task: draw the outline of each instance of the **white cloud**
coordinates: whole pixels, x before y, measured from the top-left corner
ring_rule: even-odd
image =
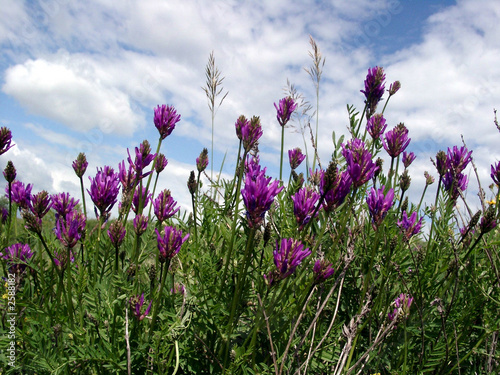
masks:
[[[52,119],[76,131],[85,132],[96,127],[105,133],[111,132],[118,134],[131,135],[140,121],[140,116],[132,111],[129,97],[121,91],[101,80],[92,62],[79,56],[66,58],[63,54],[62,58],[52,62],[42,58],[34,60],[30,60],[7,69],[5,76],[5,83],[2,88],[3,92],[13,97],[17,100],[32,113]],[[79,71],[79,61],[92,69],[88,71]]]

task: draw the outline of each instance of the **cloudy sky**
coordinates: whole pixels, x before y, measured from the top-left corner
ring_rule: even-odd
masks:
[[[461,144],[461,134],[471,149],[484,185],[490,185],[489,166],[500,159],[500,135],[493,122],[493,109],[500,105],[500,3],[496,0],[423,1],[409,0],[288,0],[258,1],[222,0],[87,0],[52,0],[34,1],[0,0],[0,125],[12,129],[15,147],[0,157],[2,169],[9,159],[15,163],[20,181],[34,184],[33,191],[67,192],[79,198],[79,184],[70,164],[80,152],[85,152],[89,161],[88,175],[95,175],[96,167],[106,165],[115,167],[145,138],[156,148],[158,134],[153,122],[153,108],[160,104],[172,104],[182,116],[174,132],[163,143],[162,150],[170,162],[159,181],[160,188],[170,188],[174,197],[186,207],[190,205],[186,181],[200,151],[211,144],[211,118],[204,90],[207,59],[213,50],[216,64],[224,77],[223,88],[229,93],[216,114],[214,169],[218,170],[226,153],[225,171],[232,173],[238,145],[233,125],[239,115],[260,116],[264,131],[261,143],[261,161],[276,178],[279,168],[280,131],[273,104],[282,98],[288,79],[310,102],[315,103],[314,85],[304,69],[311,65],[309,36],[314,38],[326,60],[320,85],[319,122],[319,154],[325,165],[332,152],[332,132],[345,135],[348,122],[346,104],[353,104],[361,111],[363,107],[363,82],[369,67],[384,66],[388,83],[399,80],[403,87],[391,100],[385,114],[390,128],[403,121],[409,129],[412,142],[408,148],[419,156],[410,170],[413,178],[412,193],[419,198],[425,169],[435,174],[429,158],[441,149]],[[286,149],[303,145],[302,135],[291,127],[285,134]]]

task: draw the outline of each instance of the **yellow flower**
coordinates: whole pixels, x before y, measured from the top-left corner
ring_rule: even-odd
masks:
[[[2,299],[8,299],[8,294],[7,293],[3,295],[2,294]]]
[[[495,199],[490,200],[492,201],[488,201],[486,202],[490,205],[495,205],[496,204]]]

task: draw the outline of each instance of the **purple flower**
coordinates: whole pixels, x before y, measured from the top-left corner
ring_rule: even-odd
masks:
[[[118,174],[120,182],[122,186],[122,195],[127,195],[134,189],[137,179],[133,164],[129,164],[128,169],[129,170],[125,169],[125,161],[122,161],[119,165],[119,174]]]
[[[64,218],[60,217],[56,221],[56,226],[54,230],[57,237],[61,243],[65,248],[73,248],[81,237],[86,225],[86,220],[84,215],[79,213],[76,211],[70,211]]]
[[[52,195],[52,207],[56,212],[56,220],[61,216],[61,217],[65,218],[67,214],[74,210],[75,206],[78,204],[79,200],[75,200],[74,198],[70,197],[69,193],[61,193]]]
[[[126,230],[123,225],[122,221],[118,220],[111,224],[107,232],[108,235],[114,247],[117,248],[121,245],[124,239],[126,234]]]
[[[54,262],[56,266],[62,268],[60,269],[65,270],[67,265],[67,251],[62,251],[60,252],[54,251]],[[74,251],[70,251],[70,259],[71,263],[75,263],[75,258],[73,252]]]
[[[1,210],[1,223],[4,224],[8,221],[7,220],[9,213],[8,209],[4,207],[2,207]]]
[[[394,197],[394,191],[391,187],[385,196],[384,194],[385,185],[378,189],[372,188],[366,200],[372,220],[372,227],[376,230],[383,220],[392,206]]]
[[[11,197],[12,201],[18,205],[19,209],[28,209],[30,204],[31,196],[32,184],[28,184],[26,187],[23,182],[18,181],[14,181],[11,185]],[[9,188],[7,185],[6,190],[6,197],[9,198]]]
[[[238,139],[242,140],[243,138],[242,133],[242,129],[249,124],[249,120],[247,120],[245,116],[241,115],[237,120],[235,124],[236,136],[237,134]]]
[[[389,96],[393,96],[401,87],[401,85],[399,81],[396,81],[391,84],[390,85],[388,92],[389,92]]]
[[[31,196],[30,206],[31,210],[37,217],[41,219],[47,214],[50,209],[52,205],[51,198],[47,191],[42,191],[37,194]]]
[[[421,229],[422,225],[422,218],[417,222],[417,213],[413,212],[409,218],[406,211],[404,211],[400,221],[397,221],[397,225],[401,230],[406,239],[409,240],[413,236],[419,233]]]
[[[447,166],[449,170],[453,170],[456,173],[460,173],[466,168],[468,164],[472,159],[471,157],[472,151],[469,152],[467,148],[463,146],[460,149],[456,146],[454,146],[453,149],[448,148],[447,155]]]
[[[484,214],[480,222],[480,226],[481,234],[485,234],[489,232],[494,229],[497,225],[497,223],[495,219],[496,217],[496,211],[494,207],[490,206],[486,212]]]
[[[500,186],[500,162],[498,162],[493,165],[491,165],[491,173],[490,175],[494,182],[497,186]]]
[[[77,158],[72,164],[72,166],[74,170],[76,175],[80,178],[85,174],[88,164],[86,157],[84,153],[79,153],[78,157]]]
[[[156,158],[155,165],[155,169],[157,173],[158,174],[162,172],[164,170],[168,163],[168,161],[164,154],[160,153],[159,153]]]
[[[376,67],[368,69],[368,73],[364,82],[365,90],[360,90],[365,96],[365,101],[367,108],[367,114],[370,118],[375,112],[377,105],[382,98],[385,90],[385,74],[383,68],[376,66]]]
[[[294,213],[298,226],[299,231],[303,229],[311,219],[313,214],[315,210],[315,206],[321,196],[315,191],[308,187],[305,187],[298,190],[291,198],[294,204]],[[319,215],[317,211],[315,216]]]
[[[296,109],[297,105],[291,97],[285,97],[287,98],[282,98],[279,102],[279,104],[274,103],[274,105],[277,111],[277,119],[280,125],[283,127],[286,125],[295,109]]]
[[[173,216],[179,211],[179,207],[175,207],[177,203],[172,197],[170,190],[165,189],[158,195],[153,204],[155,216],[156,216],[159,222],[166,220]]]
[[[405,168],[408,168],[416,158],[416,156],[413,152],[407,153],[405,150],[403,153],[403,164]]]
[[[141,143],[139,148],[135,147],[135,159],[133,162],[129,151],[127,148],[127,152],[129,156],[127,160],[132,166],[136,173],[136,179],[140,180],[148,176],[152,171],[147,172],[143,174],[143,170],[156,158],[156,154],[150,154],[151,151],[149,143],[146,139]]]
[[[174,107],[169,105],[158,105],[154,112],[154,123],[159,132],[160,136],[162,140],[171,134],[175,127],[176,123],[180,121],[180,115],[178,115]]]
[[[130,306],[131,310],[138,321],[142,321],[149,313],[151,309],[152,305],[152,299],[149,304],[149,305],[143,313],[141,313],[144,303],[144,294],[143,292],[140,296],[138,295],[131,297],[129,301]]]
[[[292,170],[295,170],[303,161],[306,157],[306,156],[302,153],[300,148],[296,148],[288,151],[290,165]]]
[[[397,318],[401,317],[402,318],[407,318],[410,313],[410,308],[414,298],[409,295],[401,293],[394,301],[395,309],[388,314],[388,320],[392,321]]]
[[[373,177],[375,172],[380,168],[373,162],[371,153],[365,148],[365,144],[359,139],[352,139],[346,143],[348,144],[342,144],[342,152],[347,164],[347,170],[352,180],[354,187],[360,187]]]
[[[411,140],[408,136],[408,130],[403,123],[400,123],[390,131],[385,134],[385,138],[382,139],[383,147],[391,157],[395,158],[399,156],[406,148],[409,144]]]
[[[242,139],[244,150],[248,152],[256,145],[263,133],[262,128],[260,122],[260,118],[257,116],[253,116],[251,120],[244,125],[241,129]]]
[[[7,261],[10,273],[22,273],[26,267],[26,263],[33,257],[33,253],[28,244],[16,243],[4,249],[4,252],[0,252],[0,257]]]
[[[95,212],[98,219],[102,217],[106,220],[109,213],[116,202],[119,191],[119,183],[120,181],[118,176],[111,167],[105,165],[104,169],[97,169],[97,173],[95,178],[89,177],[91,183],[90,190],[87,190],[95,206]]]
[[[455,174],[451,171],[447,171],[443,178],[443,184],[445,191],[447,191],[453,201],[457,201],[456,200],[460,194],[460,191],[465,191],[468,185],[468,181],[467,176],[462,173]]]
[[[138,215],[137,214],[133,221],[134,230],[137,235],[140,236],[146,231],[148,223],[148,217],[141,214]]]
[[[259,163],[259,157],[257,156],[247,155],[247,157],[245,161],[245,173],[247,177],[252,179],[253,180],[254,180],[261,174],[265,175],[266,168],[265,167],[262,171],[260,164]]]
[[[1,127],[0,130],[0,155],[4,154],[5,153],[11,148],[15,145],[11,144],[12,138],[11,130],[6,127]]]
[[[142,187],[142,193],[140,198],[141,200],[142,205],[142,209],[144,209],[148,204],[152,197],[151,193],[150,192],[146,192],[146,187]],[[138,214],[139,206],[139,193],[140,187],[139,187],[135,189],[134,195],[132,201],[132,209],[135,214]]]
[[[175,282],[173,288],[171,288],[171,293],[174,294],[179,294],[184,295],[185,293],[185,286],[182,284]]]
[[[3,172],[3,174],[7,182],[11,183],[15,180],[16,176],[16,170],[12,162],[13,161],[8,161],[7,165]]]
[[[350,191],[352,183],[351,177],[347,171],[339,172],[338,168],[333,179],[333,183],[331,188],[326,192],[324,199],[323,207],[326,212],[331,212],[338,207],[344,202],[345,198]],[[324,190],[325,188],[325,179],[324,174],[322,174],[319,188],[321,195],[325,194]]]
[[[305,250],[303,244],[299,241],[291,238],[289,239],[282,239],[279,247],[276,240],[276,248],[273,253],[274,257],[274,263],[276,267],[276,271],[274,271],[269,274],[264,276],[269,285],[271,285],[276,282],[284,279],[294,273],[294,272],[297,267],[311,252],[307,247]]]
[[[160,232],[156,228],[155,230],[157,237],[157,243],[159,251],[159,262],[164,263],[168,257],[168,259],[172,259],[179,251],[183,243],[189,238],[189,234],[186,234],[183,238],[182,234],[182,230],[178,230],[174,227],[170,226],[166,226],[164,229],[164,235],[162,236]]]
[[[265,178],[265,167],[264,170],[257,175],[253,176],[247,173],[245,180],[245,186],[241,191],[243,198],[243,200],[247,210],[246,214],[248,221],[249,227],[258,227],[262,222],[266,213],[270,208],[276,196],[282,191],[284,187],[279,185],[279,181],[275,180],[269,185],[271,178]]]
[[[209,163],[208,154],[208,150],[205,148],[204,148],[197,159],[196,160],[197,169],[199,173],[203,172],[205,170]]]
[[[387,127],[386,121],[382,114],[376,114],[374,115],[368,119],[366,127],[368,132],[374,140],[375,139],[380,139]]]
[[[321,283],[325,281],[334,274],[335,270],[332,266],[332,264],[325,259],[318,259],[315,263],[313,268],[314,280],[317,284]]]

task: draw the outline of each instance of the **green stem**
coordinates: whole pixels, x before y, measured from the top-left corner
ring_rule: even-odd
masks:
[[[315,146],[317,150],[318,144],[318,138],[319,118],[319,80],[316,86],[316,131],[313,148]],[[316,152],[314,152],[313,162],[312,167],[313,172],[315,168],[316,158]]]
[[[442,176],[440,176],[438,183],[435,200],[434,207],[434,212],[432,215],[431,226],[427,243],[427,252],[429,251],[432,241],[432,236],[434,228],[435,221],[437,210],[438,199],[442,181]]]
[[[419,203],[417,207],[417,213],[421,212],[420,211],[420,208],[423,201],[423,199],[425,195],[428,185],[426,184],[425,186],[421,197]]]
[[[82,198],[84,214],[85,218],[87,218],[86,203],[85,199],[84,186],[83,179],[84,178],[80,177],[80,182]]]
[[[171,259],[169,258],[168,258],[165,264],[165,272],[161,275],[160,288],[153,307],[153,311],[151,323],[149,333],[146,338],[146,341],[148,341],[149,337],[153,335],[154,331],[154,327],[156,322],[157,317],[160,304],[161,304],[162,297],[162,293],[164,288],[166,277],[167,271],[168,271]]]
[[[231,338],[232,332],[236,322],[234,319],[236,312],[236,310],[241,300],[242,295],[245,288],[246,280],[249,266],[252,258],[251,256],[251,250],[253,247],[254,239],[256,231],[256,228],[251,228],[249,234],[242,264],[243,266],[240,270],[237,280],[236,287],[231,306],[230,314],[228,322],[226,329],[227,335],[226,333],[227,340],[225,353],[224,360],[224,368],[226,368],[230,349],[231,345]]]
[[[157,186],[157,182],[159,177],[159,173],[156,173],[155,181],[154,183],[152,195],[151,197],[152,201],[154,200],[156,187]],[[151,212],[153,205],[153,203],[151,203],[148,215],[148,222],[151,221]]]
[[[279,178],[281,182],[282,180],[282,175],[283,163],[284,145],[284,131],[285,127],[283,126],[282,125],[281,140],[281,148],[280,165],[280,173]]]

